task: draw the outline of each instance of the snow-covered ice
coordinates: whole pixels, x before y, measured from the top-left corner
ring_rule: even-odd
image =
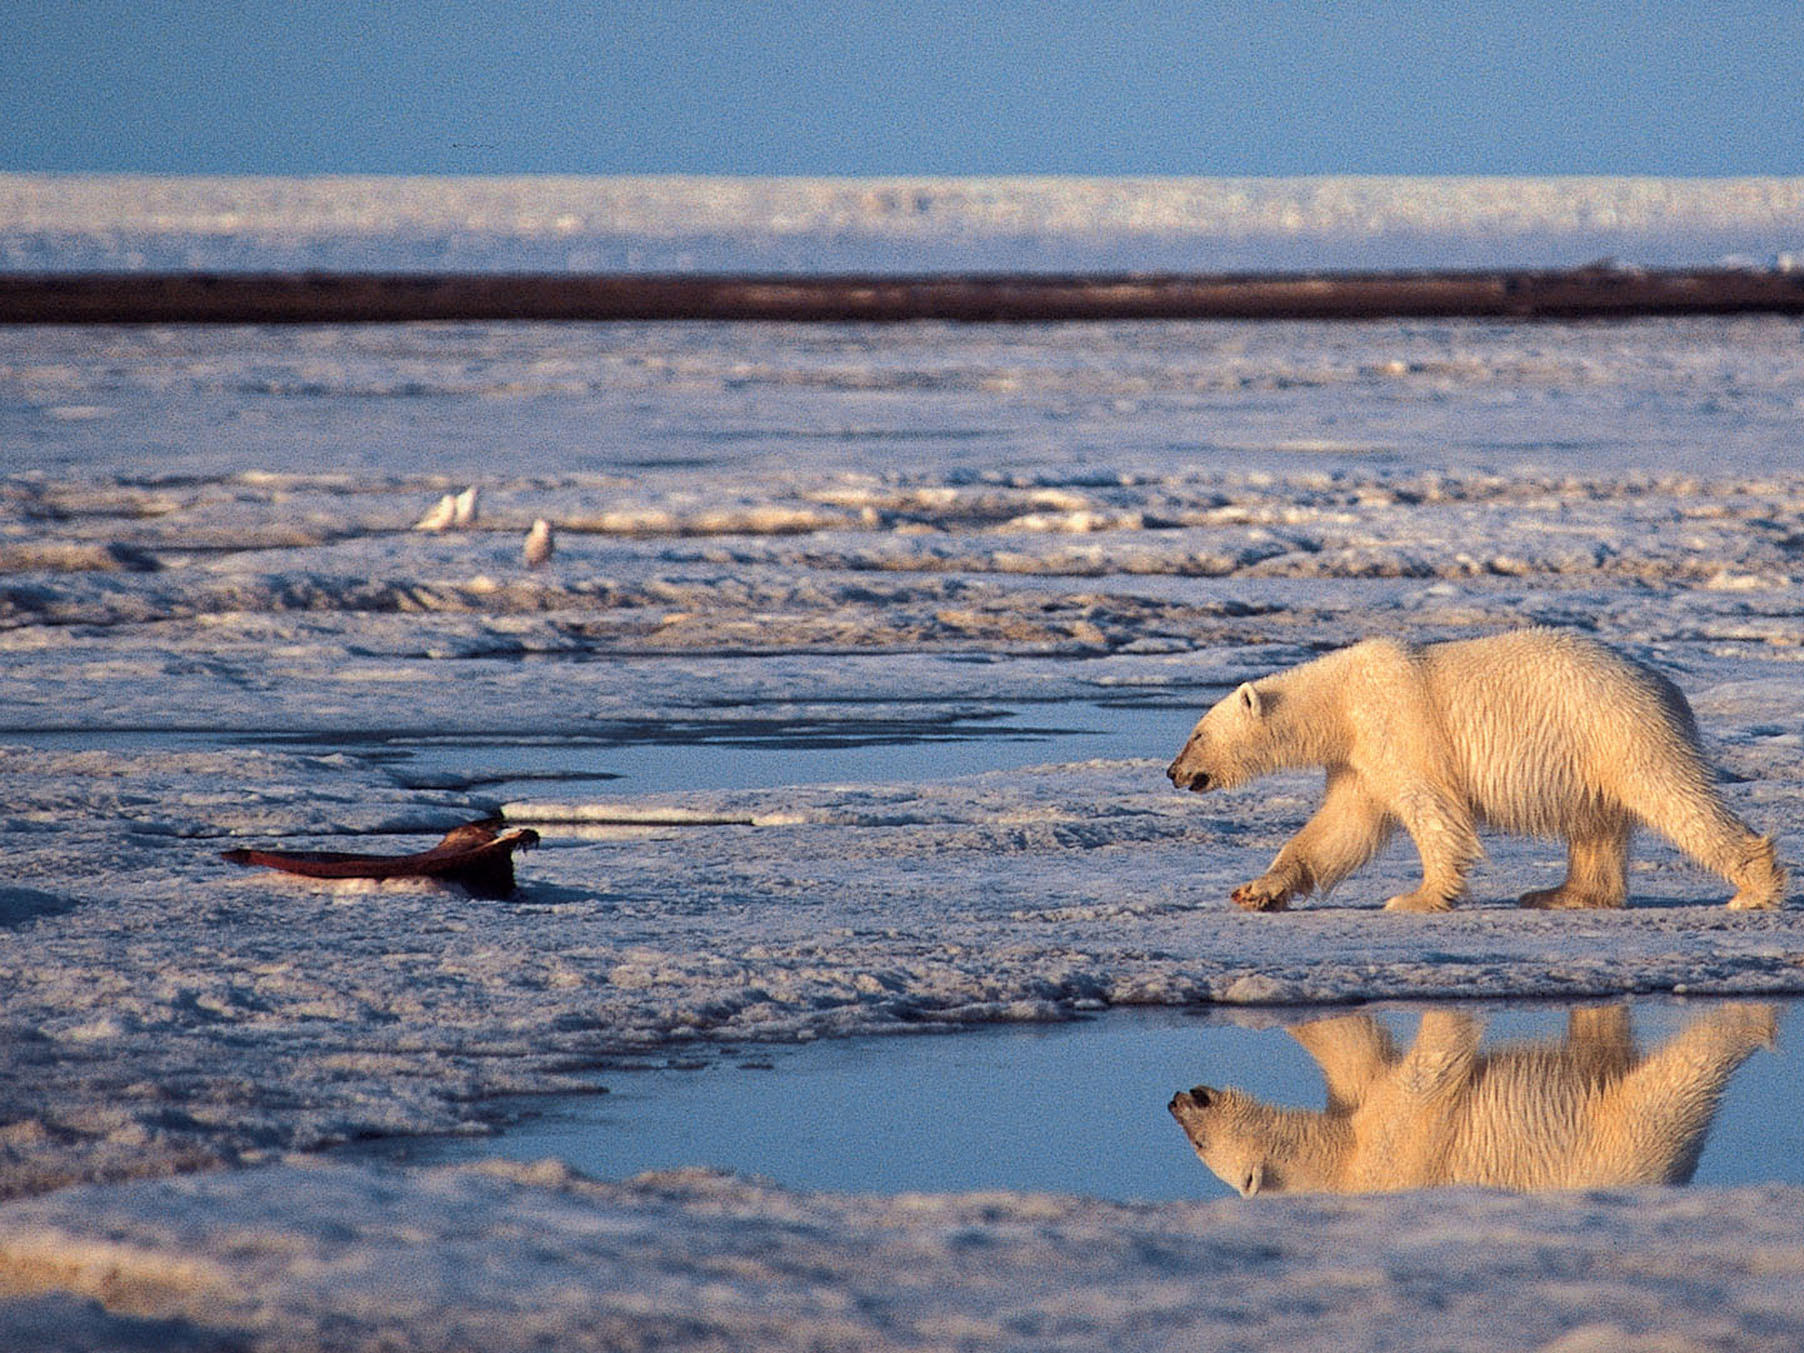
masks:
[[[1373,1349],[1715,1350],[1790,1347],[1799,1333],[1798,1190],[1761,1189],[1515,1196],[1475,1191],[1375,1199],[1279,1199],[1257,1205],[1125,1205],[1065,1196],[1002,1194],[887,1198],[798,1194],[708,1174],[652,1175],[621,1184],[575,1179],[554,1164],[395,1172],[299,1162],[266,1169],[70,1191],[9,1206],[0,1219],[14,1297],[3,1309],[11,1327],[51,1348],[463,1348],[1154,1349]]]
[[[622,271],[1222,270],[1577,266],[1609,257],[1627,265],[1773,264],[1798,252],[1804,178],[1678,179],[1603,176],[1529,179],[1472,177],[1142,178],[749,179],[666,176],[587,178],[543,175],[454,178],[324,176],[304,179],[0,174],[0,270],[345,270]]]
[[[1173,794],[1161,775],[1174,729],[1231,683],[1377,631],[1430,640],[1537,621],[1580,626],[1666,669],[1692,697],[1737,809],[1798,863],[1804,482],[1797,322],[1717,319],[1612,325],[1401,324],[1016,327],[447,326],[0,331],[0,804],[9,873],[0,888],[0,1190],[0,1329],[51,1347],[1070,1346],[1756,1347],[1799,1337],[1804,1198],[1790,1188],[1516,1198],[1482,1195],[1148,1206],[1020,1195],[892,1199],[796,1193],[708,1175],[586,1182],[557,1167],[403,1168],[294,1154],[378,1133],[485,1133],[510,1113],[508,1094],[582,1088],[610,1059],[651,1050],[1066,1016],[1101,1005],[1265,1004],[1395,997],[1804,992],[1804,913],[1729,914],[1724,886],[1653,841],[1639,847],[1627,911],[1546,916],[1508,902],[1558,870],[1554,847],[1495,839],[1469,905],[1444,918],[1382,914],[1410,862],[1394,851],[1326,900],[1280,916],[1243,916],[1225,902],[1306,814],[1314,785],[1297,777],[1210,799]],[[1081,710],[1147,729],[1145,744],[980,773],[934,773],[931,744],[900,752],[891,774],[660,784],[531,777],[533,749],[639,742],[728,746],[911,738]],[[325,885],[230,868],[217,851],[248,843],[400,850],[498,805],[545,834],[512,905],[417,886]],[[438,533],[410,529],[437,501],[477,487],[481,513]],[[535,519],[557,530],[556,555],[528,570],[519,543]],[[484,775],[480,755],[400,756],[463,738],[508,766]]]

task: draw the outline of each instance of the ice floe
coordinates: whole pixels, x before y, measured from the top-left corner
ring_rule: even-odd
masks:
[[[626,1339],[874,1347],[1194,1344],[1232,1327],[1297,1347],[1423,1343],[1426,1311],[1473,1342],[1588,1348],[1675,1328],[1703,1348],[1794,1335],[1804,1240],[1793,1190],[1137,1208],[1064,1198],[818,1198],[711,1176],[584,1182],[553,1166],[440,1172],[317,1162],[289,1154],[380,1133],[486,1133],[509,1117],[513,1094],[581,1090],[609,1059],[661,1050],[1068,1016],[1108,1005],[1267,1005],[1394,998],[1804,992],[1804,912],[1729,914],[1719,884],[1655,845],[1638,851],[1626,911],[1545,916],[1509,901],[1561,865],[1553,846],[1495,840],[1469,904],[1442,918],[1383,915],[1409,860],[1388,855],[1328,899],[1279,917],[1241,915],[1226,903],[1307,814],[1315,786],[1298,778],[1211,800],[1173,794],[1160,773],[1187,718],[1232,684],[1371,633],[1453,638],[1535,621],[1580,626],[1669,672],[1693,701],[1733,806],[1798,866],[1804,475],[1797,463],[1796,323],[1720,320],[1628,325],[1091,326],[1070,330],[505,327],[0,333],[0,811],[8,850],[0,929],[7,1055],[0,1123],[0,1329],[73,1329],[74,1346],[373,1346],[410,1328],[418,1345]],[[326,884],[234,871],[218,852],[243,845],[402,852],[498,806],[544,834],[511,904],[421,885]],[[935,769],[933,750],[979,729],[1112,719],[1147,732],[1098,754],[1015,746],[1005,770]],[[836,742],[896,752],[895,760],[781,779],[787,747]],[[460,530],[414,532],[422,510],[478,486],[483,510]],[[607,762],[628,745],[670,762],[653,793]],[[529,569],[520,542],[537,519],[557,523],[557,553]],[[534,777],[580,744],[585,768]]]

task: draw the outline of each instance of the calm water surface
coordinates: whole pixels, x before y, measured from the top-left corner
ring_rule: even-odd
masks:
[[[1326,1097],[1320,1068],[1283,1024],[1350,1014],[1342,1008],[1226,1017],[1221,1012],[1120,1011],[1069,1024],[990,1028],[951,1034],[853,1039],[782,1048],[701,1049],[693,1059],[601,1075],[606,1095],[532,1101],[529,1120],[493,1139],[386,1143],[378,1152],[422,1160],[559,1158],[599,1178],[622,1178],[645,1170],[704,1165],[772,1179],[795,1188],[884,1193],[1002,1189],[1075,1193],[1123,1199],[1168,1200],[1229,1196],[1232,1192],[1201,1164],[1166,1107],[1175,1093],[1203,1082],[1240,1089],[1277,1105],[1320,1110]],[[1753,1052],[1732,1074],[1704,1142],[1694,1181],[1700,1184],[1804,1183],[1804,1080],[1786,1028],[1796,1012],[1778,1003],[1779,1044]],[[1567,1041],[1569,1008],[1475,1003],[1460,1007],[1368,1007],[1402,1050],[1409,1047],[1425,1010],[1463,1010],[1485,1023],[1484,1051],[1526,1040],[1552,1052]],[[1700,1022],[1752,1003],[1671,1000],[1636,1001],[1629,1012],[1639,1049],[1651,1054]]]

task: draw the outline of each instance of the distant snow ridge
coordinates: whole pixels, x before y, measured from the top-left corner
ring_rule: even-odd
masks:
[[[1804,178],[1684,179],[1634,178],[942,178],[844,179],[655,177],[323,178],[180,178],[0,174],[0,270],[103,268],[407,267],[436,269],[667,270],[922,268],[1254,268],[1571,265],[1608,255],[1647,264],[1707,263],[1732,255],[1763,261],[1799,249]]]

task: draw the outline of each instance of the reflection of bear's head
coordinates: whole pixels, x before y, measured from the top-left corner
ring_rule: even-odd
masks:
[[[1284,1121],[1293,1114],[1263,1103],[1238,1089],[1200,1085],[1174,1096],[1168,1108],[1192,1143],[1198,1157],[1217,1177],[1244,1196],[1295,1189],[1310,1191],[1327,1188],[1327,1180],[1315,1178],[1305,1168],[1297,1178],[1301,1162],[1297,1153],[1272,1151],[1273,1142],[1289,1137]],[[1290,1161],[1281,1161],[1278,1156],[1291,1156]]]
[[[1261,690],[1246,682],[1204,714],[1166,773],[1177,788],[1201,792],[1222,788],[1236,788],[1275,768],[1272,717],[1279,699],[1276,692]]]

